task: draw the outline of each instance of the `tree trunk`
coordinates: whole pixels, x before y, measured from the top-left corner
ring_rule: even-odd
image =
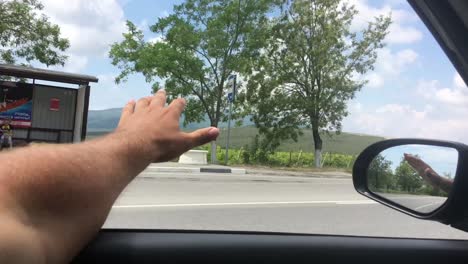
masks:
[[[317,127],[315,125],[312,129],[314,142],[315,154],[314,158],[315,162],[315,167],[317,168],[321,168],[322,156],[322,140],[320,137],[319,131]]]
[[[210,143],[211,147],[211,152],[210,163],[212,164],[216,164],[218,163],[217,156],[217,144],[216,140],[215,140]],[[218,129],[218,120],[210,118],[210,126],[213,127],[217,127]]]
[[[216,141],[212,141],[211,144],[211,154],[210,163],[213,164],[217,164],[217,146]]]

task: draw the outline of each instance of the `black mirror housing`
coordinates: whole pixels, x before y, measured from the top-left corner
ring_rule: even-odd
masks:
[[[374,144],[366,148],[356,159],[353,169],[353,180],[354,186],[358,193],[389,207],[411,216],[421,219],[437,221],[468,232],[468,146],[461,143],[445,141],[422,139],[409,139],[394,139],[382,141]],[[452,148],[458,151],[458,158],[454,180],[449,194],[444,203],[434,211],[426,213],[420,212],[404,206],[396,202],[370,190],[368,179],[368,170],[375,157],[384,151],[391,148],[406,145],[417,145]]]

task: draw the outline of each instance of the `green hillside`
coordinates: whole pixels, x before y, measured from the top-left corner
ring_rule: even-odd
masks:
[[[371,144],[384,139],[383,137],[365,135],[361,135],[349,133],[344,133],[330,137],[326,134],[322,135],[324,150],[326,152],[349,154],[358,154],[367,146]],[[103,135],[109,131],[114,130],[118,123],[122,109],[113,109],[94,111],[89,111],[88,120],[88,139]],[[232,127],[230,144],[232,148],[240,148],[246,145],[251,144],[257,133],[257,130],[247,116],[244,120],[243,127]],[[304,135],[296,142],[291,140],[285,142],[280,146],[279,151],[296,151],[313,152],[313,147],[312,134],[310,130],[304,130]],[[220,124],[221,134],[218,140],[218,144],[224,149],[226,145],[226,123]],[[209,122],[191,123],[182,130],[189,131],[209,126]]]
[[[122,110],[121,108],[113,108],[115,109],[99,110],[90,110],[88,113],[88,125],[87,127],[89,131],[108,131],[113,130],[116,128],[119,121]]]
[[[113,108],[115,109],[97,110],[90,110],[88,113],[88,130],[92,132],[111,131],[115,129],[119,121],[122,110],[121,108]],[[201,128],[210,126],[207,116],[204,121],[197,123],[192,123],[188,124],[183,128],[189,130],[193,130]],[[243,121],[243,125],[246,126],[252,125],[254,124],[250,121],[250,117],[246,117]],[[218,127],[227,127],[227,122],[221,122]],[[181,127],[183,127],[184,116],[182,116],[180,123]]]
[[[339,135],[334,135],[332,138],[326,135],[322,135],[324,143],[324,152],[350,154],[354,155],[359,153],[366,147],[373,143],[383,140],[385,138],[374,136],[353,134],[351,133],[342,133]],[[231,134],[230,147],[238,149],[248,144],[251,144],[257,132],[256,127],[241,127],[239,128],[233,128]],[[313,150],[312,136],[311,132],[307,130],[302,137],[299,138],[298,143],[291,140],[285,142],[280,146],[279,151],[297,151],[312,152]],[[226,129],[221,129],[221,133],[217,143],[224,149],[226,145]],[[89,131],[86,138],[90,139],[100,136],[108,132],[104,131]]]
[[[325,134],[322,135],[324,150],[326,152],[349,154],[358,154],[366,147],[378,141],[384,140],[383,137],[364,135],[349,133],[342,133],[339,135],[334,135],[331,137]],[[251,144],[257,133],[257,129],[254,127],[242,127],[238,128],[232,128],[231,133],[230,145],[234,148],[239,148],[243,147],[247,144]],[[313,152],[313,145],[312,134],[310,130],[304,130],[304,135],[299,138],[297,143],[291,140],[285,142],[279,147],[278,151],[296,151]],[[226,145],[227,129],[221,129],[221,134],[217,141],[223,149]]]

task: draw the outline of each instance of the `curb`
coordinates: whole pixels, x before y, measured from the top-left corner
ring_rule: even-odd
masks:
[[[263,175],[273,176],[294,177],[300,177],[321,178],[325,178],[346,179],[352,179],[352,174],[350,173],[338,172],[327,173],[321,172],[300,172],[284,171],[280,170],[276,171],[266,170],[251,169],[247,169],[247,174],[257,174],[259,173]]]
[[[203,167],[187,166],[183,167],[173,166],[164,166],[164,164],[160,164],[159,166],[153,164],[146,168],[142,173],[143,174],[177,173],[184,174],[198,174],[203,173],[243,175],[250,174],[260,174],[270,176],[295,177],[327,178],[348,179],[352,179],[352,174],[344,172],[298,172],[278,170],[276,171],[272,170],[268,170],[247,168],[227,167],[221,166],[207,166]]]
[[[187,173],[191,174],[204,173],[218,173],[241,174],[246,174],[246,170],[244,169],[232,168],[223,168],[217,167],[213,168],[205,167],[164,167],[154,166],[150,166],[145,169],[143,173]]]

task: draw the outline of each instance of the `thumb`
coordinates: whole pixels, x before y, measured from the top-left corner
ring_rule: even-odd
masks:
[[[190,133],[186,134],[190,143],[192,149],[193,148],[208,143],[216,139],[219,135],[219,129],[215,127],[210,127],[208,128],[200,129]]]

